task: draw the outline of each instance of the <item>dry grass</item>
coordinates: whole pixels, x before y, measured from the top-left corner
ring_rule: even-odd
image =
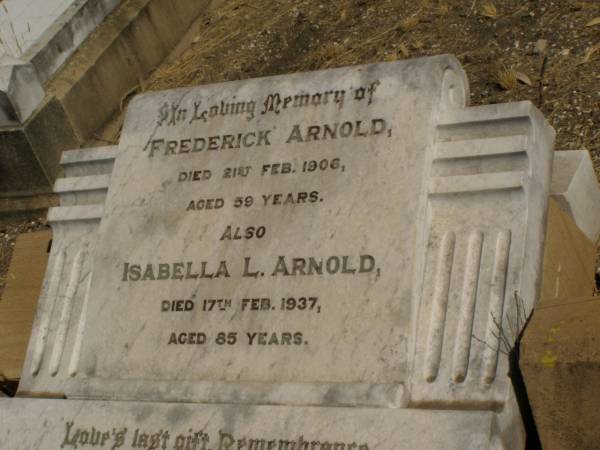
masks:
[[[499,15],[496,7],[492,2],[488,2],[483,5],[481,11],[481,15],[489,18],[494,19],[498,18]]]
[[[402,42],[401,41],[398,45],[398,50],[402,55],[402,56],[406,58],[410,56],[410,53],[408,49],[404,43]]]
[[[330,42],[315,50],[312,54],[312,59],[314,63],[318,66],[323,67],[331,67],[334,62],[343,54],[345,50],[343,46],[336,42]]]
[[[400,27],[402,31],[407,32],[408,32],[415,28],[419,23],[419,16],[415,15],[406,18],[400,21]]]
[[[437,6],[436,12],[440,15],[445,15],[449,13],[450,7],[447,3],[441,3]]]
[[[495,75],[496,81],[501,88],[507,91],[513,90],[517,88],[518,84],[518,75],[516,71],[511,67],[503,65],[496,70]]]

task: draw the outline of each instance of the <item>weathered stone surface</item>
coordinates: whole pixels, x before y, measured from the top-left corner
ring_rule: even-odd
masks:
[[[408,410],[444,421],[457,414],[454,430],[460,435],[464,416],[493,417],[481,432],[486,438],[472,448],[522,448],[523,435],[499,335],[514,340],[508,326],[517,314],[530,311],[539,291],[554,132],[530,103],[466,107],[469,86],[455,58],[444,56],[236,82],[141,95],[131,103],[118,148],[65,154],[68,178],[55,183],[62,205],[49,211],[55,239],[19,394],[47,394],[79,398],[286,406],[280,410],[283,422],[310,410],[333,416],[345,406],[377,408],[377,417],[409,417]],[[408,421],[406,442],[422,437],[419,424]],[[403,448],[395,435],[381,448]],[[353,427],[369,427],[359,419]],[[438,448],[433,441],[424,448]]]
[[[0,11],[0,55],[7,55],[31,63],[41,84],[47,82],[55,72],[71,55],[112,9],[117,6],[120,0],[5,0]]]
[[[522,341],[520,366],[526,382],[527,392],[533,411],[537,428],[544,450],[585,449],[597,448],[600,437],[600,431],[597,425],[600,402],[598,398],[600,387],[600,352],[598,344],[600,340],[600,299],[596,297],[559,299],[536,308]]]
[[[77,9],[90,2],[89,0],[5,0],[0,11],[0,53],[5,53],[15,57],[20,58],[29,53],[35,48],[44,43],[57,32],[60,27],[68,24],[72,11]],[[86,23],[78,23],[69,30],[73,33],[72,39],[77,39],[77,29],[85,27]],[[99,3],[105,0],[97,1]]]
[[[75,58],[65,64],[48,85],[48,93],[55,96],[60,101],[68,115],[70,123],[82,143],[90,139],[95,132],[119,110],[123,98],[140,84],[151,73],[176,45],[179,39],[196,17],[210,5],[211,0],[180,0],[175,4],[170,0],[128,0],[120,3],[102,23],[79,48]]]
[[[62,64],[99,19],[115,7],[115,0],[88,1],[81,0],[73,4],[61,18],[62,22],[56,24],[60,31],[52,27],[48,34],[40,37],[40,46],[33,45],[25,57],[31,57],[31,63],[16,66],[12,63],[5,68],[5,81],[18,81],[36,67],[41,80],[45,81],[46,94],[38,89],[39,81],[31,79],[24,89],[9,89],[3,102],[0,95],[0,125],[10,127],[0,130],[1,135],[10,135],[0,139],[11,140],[14,133],[25,133],[17,148],[0,149],[0,170],[8,174],[0,183],[8,185],[0,194],[15,193],[20,197],[36,195],[35,188],[44,185],[47,192],[60,173],[59,161],[62,151],[80,146],[87,142],[99,128],[119,110],[122,101],[168,54],[191,23],[209,5],[211,1],[179,0],[174,3],[170,0],[123,0],[78,49],[77,53],[54,74],[55,70]],[[39,198],[29,201],[3,199],[7,208],[17,209],[40,203]],[[43,172],[49,181],[39,183],[29,182],[28,170],[35,174]],[[18,174],[21,170],[20,165],[26,157],[28,161],[23,179]],[[16,100],[16,106],[23,104],[23,115],[14,106]],[[18,69],[19,77],[7,77]],[[18,157],[11,156],[16,149]]]
[[[563,211],[570,215],[576,224],[592,242],[596,242],[600,236],[600,189],[589,153],[586,149],[576,151],[564,151],[556,152],[554,158],[554,167],[551,188],[551,194],[557,201]]]
[[[35,66],[42,83],[48,82],[60,66],[65,63],[84,41],[120,2],[120,0],[66,0],[69,4],[62,14],[33,43],[24,54],[24,58],[30,61]],[[37,0],[43,5],[47,0]]]
[[[42,101],[44,97],[44,90],[38,78],[35,68],[30,63],[13,58],[6,55],[0,55],[0,127],[9,127],[21,124],[30,116],[35,109]]]
[[[72,148],[76,148],[81,144],[69,122],[64,108],[55,97],[45,98],[45,100],[38,110],[24,125],[24,130],[36,159],[44,171],[51,184],[55,179],[62,175],[60,164],[60,160],[63,150]]]
[[[12,450],[82,449],[96,448],[129,450],[139,448],[206,450],[268,449],[279,450],[411,450],[418,448],[453,450],[472,450],[487,449],[498,422],[493,412],[469,411],[462,412],[395,409],[385,410],[377,409],[268,406],[212,405],[135,402],[105,402],[62,400],[0,399],[0,436],[4,445]],[[519,448],[519,442],[512,436],[505,447],[490,447],[512,449]],[[40,423],[36,428],[23,425]]]

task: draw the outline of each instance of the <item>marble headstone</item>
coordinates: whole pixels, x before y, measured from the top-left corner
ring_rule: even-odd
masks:
[[[86,448],[94,435],[99,448],[248,449],[480,449],[523,448],[524,434],[510,379],[507,353],[538,296],[554,134],[539,112],[528,102],[470,107],[467,78],[454,57],[435,57],[249,80],[139,95],[130,103],[119,146],[65,152],[62,162],[67,176],[55,184],[62,204],[48,213],[56,236],[19,390],[20,399],[0,401],[0,440],[8,439],[11,448]]]

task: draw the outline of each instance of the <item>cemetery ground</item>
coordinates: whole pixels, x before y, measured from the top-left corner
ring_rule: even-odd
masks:
[[[456,54],[465,69],[471,85],[471,105],[530,100],[538,107],[557,132],[556,150],[588,148],[598,174],[600,167],[600,1],[550,0],[540,2],[516,0],[335,0],[234,0],[218,2],[198,19],[172,54],[151,76],[123,98],[121,112],[99,131],[91,145],[117,144],[127,102],[135,93],[272,75],[394,60],[446,53]],[[0,224],[0,297],[15,239],[19,234],[46,227],[43,217],[3,220]]]

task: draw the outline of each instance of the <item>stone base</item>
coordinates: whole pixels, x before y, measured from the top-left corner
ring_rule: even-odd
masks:
[[[214,405],[137,402],[116,402],[34,399],[16,399],[0,399],[0,440],[4,448],[28,450],[57,448],[68,449],[104,448],[109,449],[125,449],[250,450],[405,450],[420,449],[424,450],[515,449],[523,448],[520,426],[501,432],[502,414],[489,411],[469,411],[394,409],[381,409],[266,406]]]

